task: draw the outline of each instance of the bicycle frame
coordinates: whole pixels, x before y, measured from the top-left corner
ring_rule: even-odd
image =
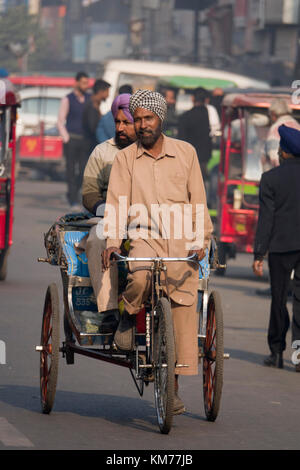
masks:
[[[129,257],[123,256],[115,252],[113,255],[116,259],[113,261],[118,262],[149,262],[153,264],[144,268],[151,271],[151,311],[146,310],[146,327],[145,331],[146,349],[146,364],[138,367],[152,368],[152,359],[154,331],[154,325],[156,313],[156,306],[159,300],[163,295],[160,277],[162,272],[166,273],[167,269],[165,262],[193,262],[200,266],[196,254],[186,257]],[[168,300],[170,300],[166,274],[165,276],[167,295]],[[138,366],[138,360],[137,362],[137,368]],[[137,374],[138,376],[138,369]]]

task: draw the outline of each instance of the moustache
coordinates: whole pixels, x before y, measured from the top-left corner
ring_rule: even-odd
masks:
[[[138,133],[138,135],[150,135],[148,134],[152,135],[154,134],[153,131],[149,130],[140,130]]]

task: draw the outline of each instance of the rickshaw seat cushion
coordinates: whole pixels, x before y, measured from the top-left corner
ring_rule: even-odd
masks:
[[[74,244],[80,242],[82,238],[90,232],[78,231],[66,231],[64,234],[63,246],[64,254],[65,254],[68,266],[67,273],[69,275],[84,277],[89,277],[88,260],[85,252],[77,254],[75,250]]]

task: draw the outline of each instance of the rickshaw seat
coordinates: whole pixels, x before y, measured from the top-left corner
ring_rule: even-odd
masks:
[[[89,277],[88,262],[87,257],[85,252],[79,253],[81,254],[76,253],[74,245],[75,243],[79,243],[85,235],[86,236],[89,232],[87,231],[67,231],[63,233],[63,242],[62,244],[64,253],[68,264],[67,273],[68,275],[85,277]]]
[[[62,244],[64,253],[68,264],[67,273],[69,275],[85,277],[89,277],[88,260],[85,252],[80,253],[76,253],[74,244],[79,242],[90,232],[86,231],[77,231],[71,230],[69,231],[61,232],[63,237],[63,242]],[[205,257],[200,262],[201,270],[199,267],[199,279],[205,279],[209,278],[210,272],[210,268],[214,254],[215,248],[214,243],[212,243],[210,249],[206,249]],[[124,283],[127,276],[127,270],[126,266],[118,266],[119,270],[119,276],[123,278]]]

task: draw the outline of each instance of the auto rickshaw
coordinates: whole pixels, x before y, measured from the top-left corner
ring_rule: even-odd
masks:
[[[216,232],[219,241],[218,248],[219,260],[224,269],[217,269],[216,273],[224,276],[226,263],[229,258],[235,258],[237,252],[246,253],[253,253],[253,248],[257,224],[259,204],[259,182],[263,171],[262,160],[265,150],[265,143],[271,124],[268,113],[271,102],[275,98],[281,98],[287,101],[291,108],[293,117],[300,122],[300,105],[292,102],[291,90],[270,89],[269,91],[239,90],[235,93],[226,94],[222,103],[222,132],[220,150],[220,158],[218,180],[218,208]]]
[[[5,80],[0,80],[0,281],[5,280],[7,273],[7,260],[12,240],[13,217],[14,201],[15,173],[16,147],[16,125],[18,101],[16,93],[10,89],[10,83]]]

